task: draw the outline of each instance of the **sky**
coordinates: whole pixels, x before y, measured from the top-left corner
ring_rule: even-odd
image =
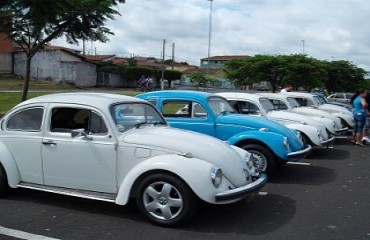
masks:
[[[304,53],[311,57],[326,61],[339,60],[347,60],[370,72],[370,29],[368,25],[370,18],[370,0],[213,0],[211,4],[210,0],[126,0],[126,4],[121,4],[118,8],[121,15],[116,16],[114,20],[107,22],[107,26],[114,34],[107,43],[92,42],[86,43],[86,51],[91,54],[115,54],[121,57],[138,56],[161,58],[163,50],[163,39],[166,39],[165,52],[166,59],[172,59],[172,47],[174,42],[175,61],[188,63],[196,66],[200,66],[200,59],[208,57],[210,12],[212,17],[210,56],[229,55],[247,55],[252,56],[258,54],[274,55],[281,54],[299,54]],[[82,50],[82,45],[67,45],[64,39],[56,39],[51,44],[64,46]]]

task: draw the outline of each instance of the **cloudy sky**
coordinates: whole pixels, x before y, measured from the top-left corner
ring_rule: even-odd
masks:
[[[312,57],[324,60],[348,60],[370,72],[370,29],[368,25],[370,18],[370,0],[212,0],[212,25],[211,56],[224,55],[287,54],[304,53]],[[171,58],[172,52],[172,43],[175,43],[175,60],[187,62],[194,65],[200,65],[200,59],[208,56],[208,44],[210,1],[206,0],[126,0],[125,4],[120,5],[119,10],[122,16],[117,16],[114,21],[110,21],[107,25],[115,34],[108,43],[88,43],[86,47],[90,53],[105,54],[115,54],[119,56],[129,56],[133,54],[148,57],[161,57],[163,39],[166,39],[166,58]],[[53,44],[67,46],[61,38],[53,42]],[[76,49],[83,49],[81,45],[72,47]]]

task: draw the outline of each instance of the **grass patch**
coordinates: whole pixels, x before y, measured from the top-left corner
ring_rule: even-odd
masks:
[[[41,90],[39,89],[46,90],[70,90],[77,89],[76,87],[70,84],[62,83],[58,83],[49,81],[31,80],[29,86],[29,90]],[[0,77],[0,89],[3,90],[23,90],[24,79],[20,78],[16,78]]]

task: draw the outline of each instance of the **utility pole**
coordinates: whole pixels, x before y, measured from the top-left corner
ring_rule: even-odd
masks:
[[[171,69],[173,70],[174,68],[175,54],[175,43],[172,43],[172,61],[171,65],[172,65]]]
[[[302,44],[303,52],[304,55],[305,53],[305,40],[301,40]]]
[[[212,25],[212,12],[213,0],[207,0],[210,2],[209,19],[209,25],[208,42],[208,52],[207,59],[208,57],[207,62],[207,78],[209,74],[209,69],[211,48],[211,41]]]
[[[161,84],[161,90],[164,90],[164,72],[165,64],[164,66],[165,56],[165,51],[166,39],[163,39],[163,49],[162,53],[163,51],[162,58],[162,69]]]

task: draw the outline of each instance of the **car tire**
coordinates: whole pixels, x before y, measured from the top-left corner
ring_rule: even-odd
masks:
[[[9,189],[9,187],[6,173],[2,165],[0,163],[0,197],[6,195]]]
[[[198,203],[196,196],[187,184],[179,178],[167,173],[159,173],[147,176],[139,183],[136,194],[136,203],[140,211],[154,223],[159,225],[168,227],[181,225],[195,213]]]
[[[247,144],[241,147],[242,148],[253,154],[258,163],[257,162],[258,166],[257,167],[258,171],[270,174],[272,174],[276,171],[277,167],[277,163],[275,158],[271,151],[266,148],[266,147],[256,144]]]

